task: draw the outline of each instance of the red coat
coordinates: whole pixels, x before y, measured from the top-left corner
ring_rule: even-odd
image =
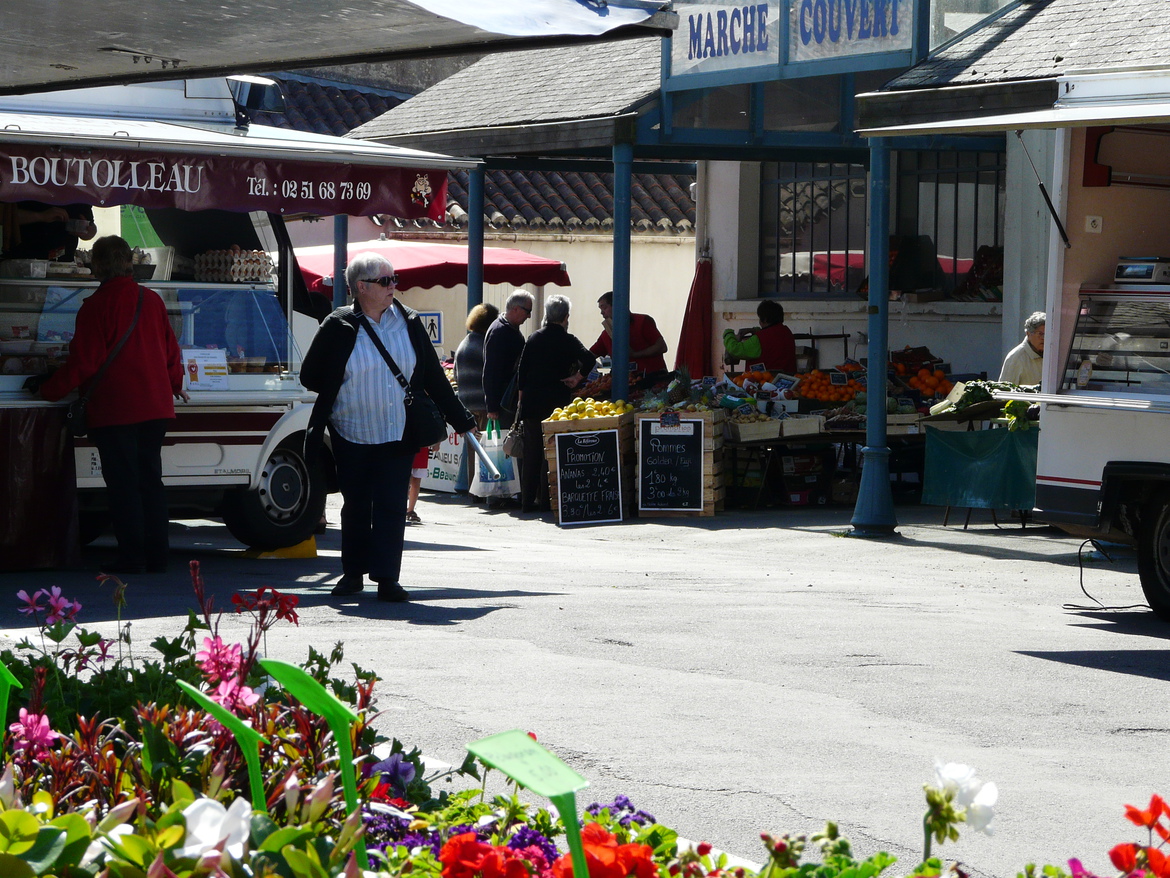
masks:
[[[146,289],[141,312],[134,330],[93,391],[87,411],[89,427],[121,425],[175,417],[173,395],[184,387],[180,350],[163,301],[154,291]],[[47,400],[59,400],[76,388],[85,388],[129,326],[137,305],[139,284],[130,277],[119,277],[106,281],[80,305],[66,363],[41,386],[41,394]]]
[[[648,315],[630,312],[629,351],[645,350],[662,338],[652,317]],[[633,360],[637,371],[650,373],[667,370],[663,354],[657,353],[650,356]],[[612,337],[604,330],[589,350],[597,356],[612,356]]]

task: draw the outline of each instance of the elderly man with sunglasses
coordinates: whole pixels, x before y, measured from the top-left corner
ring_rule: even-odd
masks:
[[[306,437],[306,457],[312,462],[321,451],[327,426],[343,504],[341,515],[343,575],[331,593],[344,596],[362,592],[366,573],[378,584],[378,600],[400,602],[411,598],[399,582],[405,529],[405,517],[412,462],[419,446],[403,437],[407,425],[406,390],[386,360],[391,358],[415,398],[424,393],[434,401],[447,423],[460,432],[475,431],[475,420],[455,395],[418,313],[395,300],[396,275],[390,262],[377,253],[360,253],[350,261],[345,278],[355,302],[325,317],[302,363],[301,380],[305,387],[318,393]]]
[[[516,411],[516,368],[526,340],[518,327],[531,316],[534,303],[533,295],[523,291],[516,291],[507,299],[503,313],[491,324],[485,336],[484,347],[483,385],[488,418],[498,420],[505,429],[511,426]]]

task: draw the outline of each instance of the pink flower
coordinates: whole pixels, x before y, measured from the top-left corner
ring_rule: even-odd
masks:
[[[248,687],[242,685],[238,679],[230,679],[221,681],[215,689],[208,693],[208,697],[230,711],[235,711],[241,707],[246,708],[251,706],[260,700],[260,696]]]
[[[62,594],[60,587],[53,585],[48,602],[49,613],[45,621],[51,625],[61,621],[72,620],[81,607],[80,602],[74,602],[66,598]]]
[[[17,597],[26,605],[19,608],[19,612],[23,614],[30,615],[43,611],[45,607],[39,603],[40,599],[48,595],[48,593],[42,589],[37,591],[30,597],[25,589],[17,592]]]
[[[212,638],[204,638],[203,649],[197,652],[196,659],[208,683],[215,685],[238,677],[242,666],[242,647],[238,644],[226,645],[218,635]]]
[[[19,720],[9,726],[9,731],[13,736],[12,745],[15,752],[27,752],[28,756],[35,757],[49,748],[54,741],[62,735],[50,729],[47,716],[40,714],[30,713],[23,707],[19,711]]]

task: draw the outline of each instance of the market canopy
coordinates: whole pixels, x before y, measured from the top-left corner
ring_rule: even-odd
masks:
[[[188,124],[135,119],[46,115],[34,113],[0,113],[0,202],[34,200],[52,204],[84,203],[99,206],[132,204],[147,208],[254,210],[278,214],[357,215],[387,213],[397,217],[443,219],[446,206],[447,170],[473,167],[478,163],[417,150],[256,125],[243,129],[232,126]]]
[[[467,282],[468,250],[467,245],[394,240],[375,240],[348,244],[348,253],[375,252],[384,255],[394,267],[399,278],[398,289],[442,287],[450,288]],[[483,253],[484,278],[487,283],[496,283],[569,286],[570,282],[564,263],[558,260],[537,256],[518,249],[485,247]],[[310,290],[327,293],[332,290],[323,283],[323,278],[333,275],[334,249],[332,245],[296,248],[295,255]]]
[[[560,45],[601,40],[668,36],[678,21],[666,2],[655,0],[510,0],[506,3],[484,3],[478,0],[240,0],[227,4],[220,0],[137,0],[77,0],[48,4],[40,0],[4,0],[0,52],[0,95],[109,84],[268,71],[298,67],[371,62]]]

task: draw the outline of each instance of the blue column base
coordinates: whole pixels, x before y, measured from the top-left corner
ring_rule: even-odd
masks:
[[[889,448],[864,447],[862,476],[857,502],[852,520],[853,536],[893,536],[897,523],[889,481]]]

